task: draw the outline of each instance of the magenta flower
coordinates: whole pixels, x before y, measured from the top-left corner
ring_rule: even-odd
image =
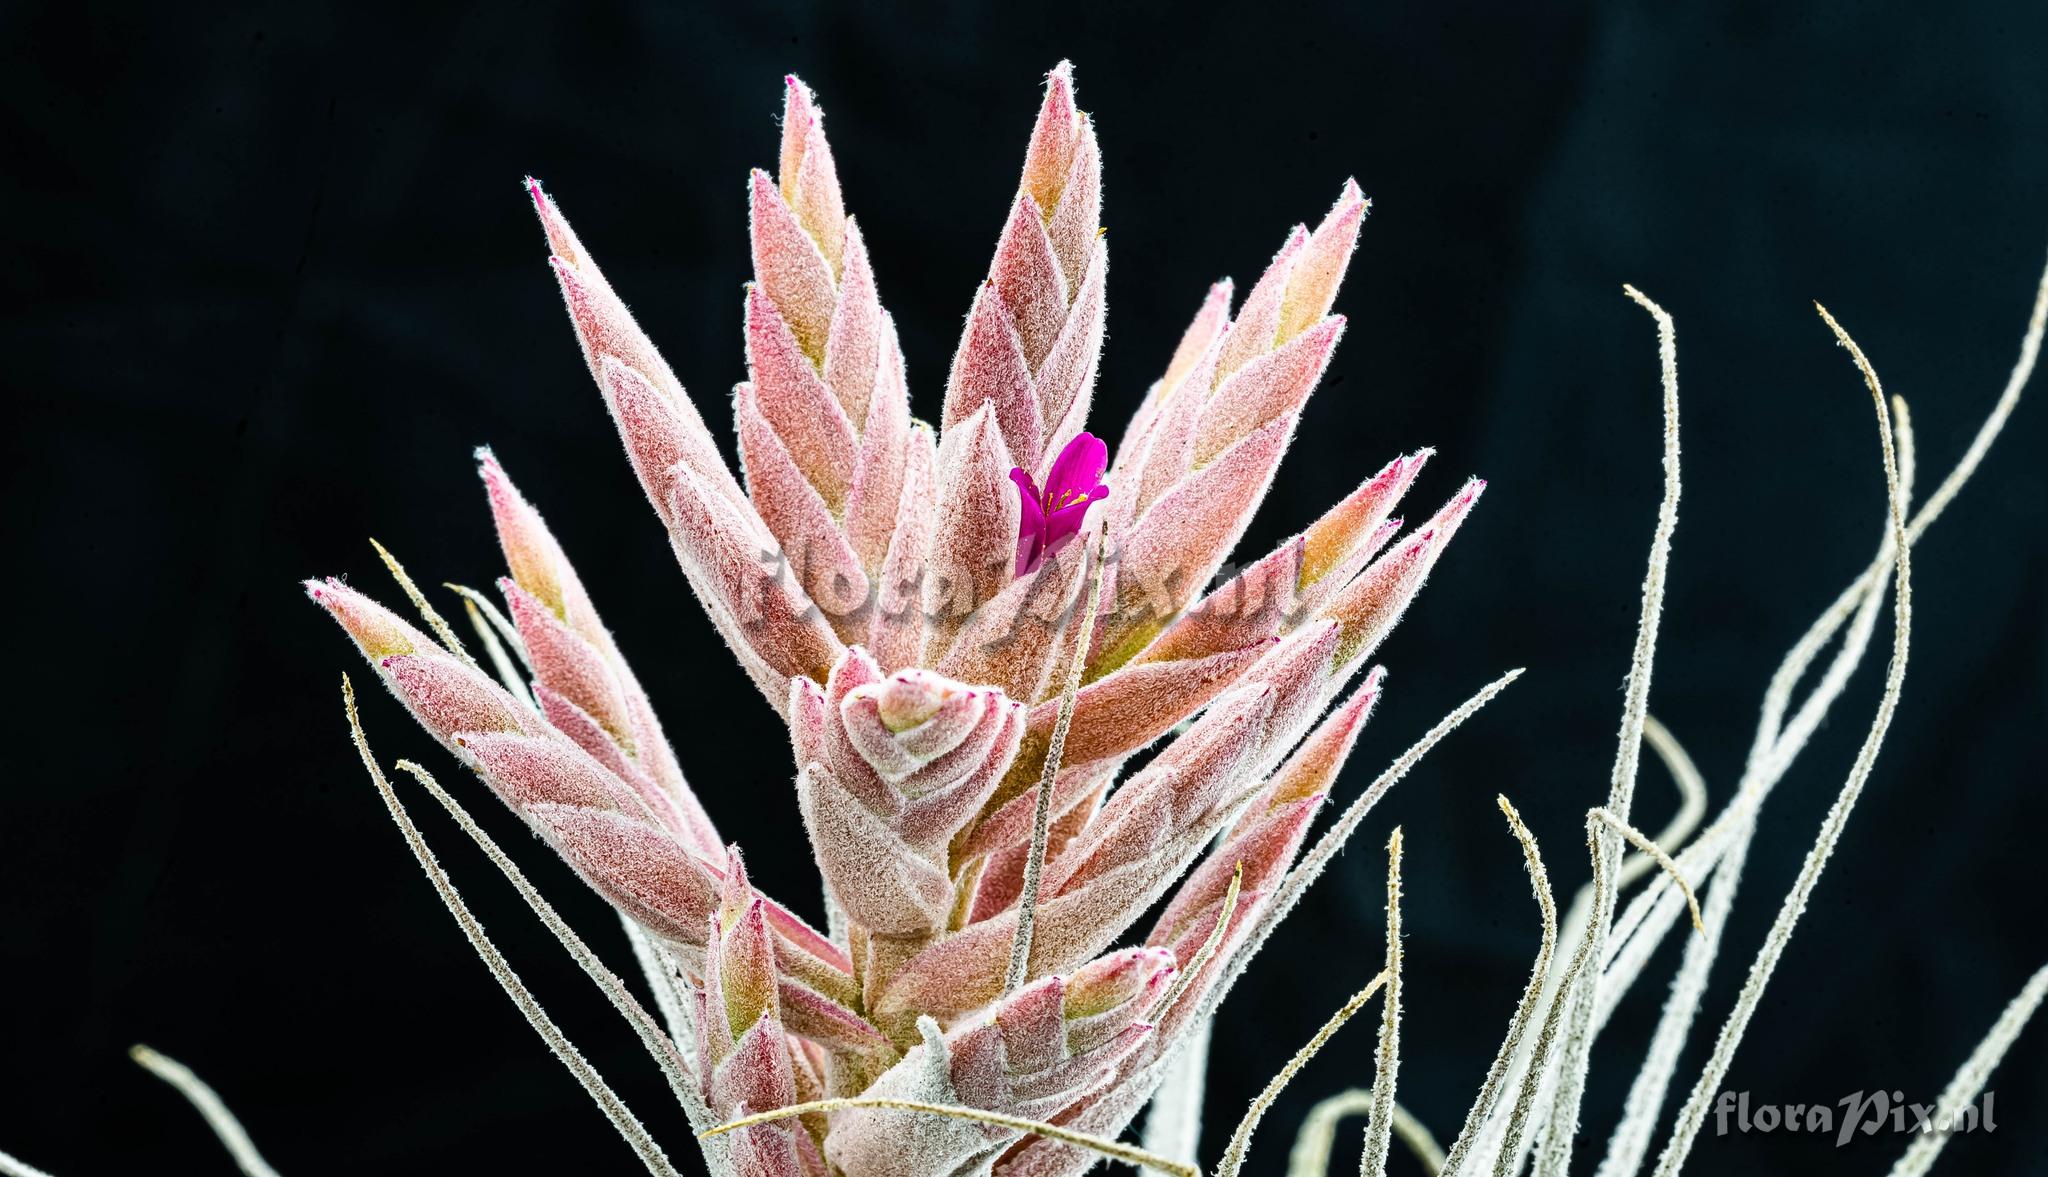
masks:
[[[1027,471],[1017,466],[1009,474],[1022,496],[1017,551],[1016,573],[1019,577],[1033,572],[1077,534],[1084,521],[1089,504],[1107,497],[1108,487],[1100,482],[1107,465],[1107,445],[1092,433],[1082,432],[1067,444],[1051,466],[1043,495]]]

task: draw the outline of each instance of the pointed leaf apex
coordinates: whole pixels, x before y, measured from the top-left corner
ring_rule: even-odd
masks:
[[[762,901],[754,895],[747,876],[738,843],[728,844],[726,871],[721,887],[718,918],[721,932],[730,931],[752,904],[758,904]]]
[[[1046,73],[1049,95],[1055,87],[1063,87],[1070,91],[1072,86],[1073,65],[1070,59],[1062,59],[1054,68]]]
[[[1485,491],[1487,484],[1486,480],[1474,477],[1467,480],[1458,493],[1437,512],[1428,525],[1431,529],[1445,533],[1445,539],[1459,526]]]
[[[379,660],[393,656],[412,654],[431,643],[410,626],[366,596],[350,588],[338,578],[330,577],[323,580],[310,580],[303,582],[310,599],[330,613],[369,658]]]
[[[533,203],[552,252],[572,266],[580,263],[580,244],[556,204],[536,178],[529,176],[525,181],[528,194]]]
[[[1082,128],[1083,117],[1075,106],[1071,62],[1063,61],[1048,73],[1044,99],[1027,149],[1021,190],[1035,202],[1042,215],[1050,218],[1058,203],[1077,149],[1084,135]]]

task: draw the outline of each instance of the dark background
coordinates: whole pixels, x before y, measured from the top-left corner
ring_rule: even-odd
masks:
[[[1652,324],[1619,293],[1630,280],[1678,316],[1687,482],[1652,702],[1727,799],[1770,668],[1878,542],[1883,495],[1869,398],[1808,302],[1826,300],[1916,411],[1924,492],[1951,466],[2006,378],[2048,241],[2048,8],[2030,3],[1807,8],[1641,3],[1233,9],[1017,5],[996,13],[515,5],[390,9],[310,3],[239,10],[17,2],[3,8],[6,115],[6,505],[11,693],[0,872],[0,1147],[61,1175],[229,1169],[198,1118],[122,1053],[147,1041],[209,1078],[284,1173],[632,1171],[630,1155],[492,984],[420,877],[347,746],[335,682],[360,663],[293,581],[338,572],[393,600],[364,536],[388,542],[423,581],[489,582],[500,565],[468,450],[488,441],[553,522],[665,716],[687,771],[764,886],[805,910],[817,902],[774,722],[689,599],[580,362],[519,179],[542,176],[722,434],[739,362],[747,166],[774,164],[783,72],[814,85],[907,353],[917,412],[934,418],[956,332],[1009,201],[1044,70],[1069,56],[1104,145],[1113,311],[1096,404],[1114,437],[1213,278],[1253,279],[1293,221],[1318,217],[1351,173],[1376,201],[1339,307],[1352,325],[1246,550],[1263,551],[1400,450],[1436,445],[1415,511],[1481,472],[1493,488],[1385,653],[1392,687],[1339,790],[1346,798],[1456,701],[1512,665],[1529,675],[1400,784],[1224,1009],[1215,1058],[1209,1157],[1255,1089],[1377,965],[1383,839],[1406,825],[1409,970],[1401,1099],[1448,1140],[1499,1038],[1537,940],[1534,907],[1492,795],[1508,792],[1542,838],[1562,901],[1583,877],[1582,812],[1603,797],[1659,480]],[[2048,390],[2036,388],[1969,491],[1916,552],[1914,650],[1902,709],[1867,793],[1738,1056],[1730,1082],[1762,1103],[1820,1103],[1882,1087],[1928,1102],[2048,950],[2042,890]],[[428,833],[522,974],[687,1168],[692,1145],[639,1048],[481,858],[436,814]],[[1696,1039],[1712,1034],[1864,732],[1889,643],[1884,634],[1828,726],[1771,802]],[[2000,1131],[1953,1142],[1943,1172],[2048,1173],[2048,1027],[2033,1026],[1994,1079]],[[1710,1135],[1690,1172],[1882,1172],[1904,1140]],[[1676,956],[1667,951],[1597,1048],[1582,1154],[1599,1154]],[[1253,1167],[1274,1173],[1310,1100],[1370,1080],[1371,1027],[1358,1025],[1303,1074],[1266,1124]],[[492,808],[479,806],[609,959],[631,965],[603,905]],[[385,760],[435,749],[377,692],[365,720]],[[1645,763],[1638,815],[1653,827],[1671,810],[1662,770]]]

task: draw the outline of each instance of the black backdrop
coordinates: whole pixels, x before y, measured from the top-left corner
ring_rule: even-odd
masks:
[[[1619,292],[1634,281],[1679,318],[1687,481],[1653,703],[1727,798],[1770,667],[1876,545],[1883,495],[1868,397],[1807,301],[1827,300],[1917,412],[1924,489],[1955,460],[2006,377],[2048,238],[2048,8],[2015,2],[1790,13],[1771,3],[1279,8],[1032,6],[974,12],[500,5],[394,9],[311,3],[236,11],[22,3],[6,5],[6,312],[9,727],[0,880],[0,1147],[65,1174],[227,1169],[198,1119],[122,1054],[145,1040],[211,1078],[285,1172],[629,1171],[631,1157],[493,986],[422,881],[347,748],[335,683],[354,655],[293,582],[323,572],[383,585],[365,535],[390,543],[424,581],[488,581],[498,561],[468,449],[491,442],[561,534],[679,741],[683,763],[768,890],[815,904],[776,725],[688,598],[581,366],[518,178],[541,175],[717,425],[739,366],[745,168],[773,162],[783,72],[815,85],[906,350],[918,412],[934,416],[954,337],[1008,201],[1044,70],[1067,55],[1103,138],[1113,280],[1099,419],[1120,427],[1212,278],[1252,279],[1293,221],[1318,216],[1350,173],[1377,201],[1340,305],[1352,326],[1247,548],[1292,531],[1396,451],[1435,444],[1417,502],[1436,503],[1472,471],[1493,488],[1385,654],[1392,685],[1340,790],[1347,797],[1454,702],[1511,665],[1530,674],[1400,785],[1224,1010],[1213,1080],[1211,1150],[1256,1086],[1376,967],[1382,842],[1393,822],[1408,829],[1408,1000],[1401,1098],[1442,1134],[1455,1130],[1521,985],[1537,929],[1518,855],[1491,802],[1505,790],[1542,838],[1562,893],[1582,878],[1580,817],[1603,795],[1659,478],[1652,326]],[[1916,630],[1904,704],[1867,795],[1739,1054],[1730,1082],[1761,1103],[1818,1103],[1881,1087],[1929,1100],[2048,948],[2041,863],[2048,412],[2037,389],[1962,502],[1916,552]],[[428,832],[523,975],[680,1158],[691,1145],[630,1037],[460,835],[435,818]],[[1701,1029],[1716,1026],[1864,732],[1882,674],[1883,641],[1766,815]],[[2035,1026],[1995,1078],[2000,1131],[1953,1144],[1949,1173],[2048,1173],[2048,1027]],[[1694,1172],[1880,1172],[1901,1139],[1706,1136]],[[1584,1151],[1597,1153],[1655,1015],[1669,952],[1598,1047]],[[1356,1026],[1298,1079],[1268,1124],[1255,1169],[1274,1173],[1310,1099],[1370,1079],[1370,1026]],[[492,810],[487,814],[608,957],[629,964],[599,902]],[[365,718],[385,759],[435,750],[381,694]],[[1646,764],[1640,813],[1654,826],[1671,808],[1662,773]]]

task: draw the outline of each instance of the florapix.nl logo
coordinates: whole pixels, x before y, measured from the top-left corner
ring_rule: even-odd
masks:
[[[1749,1091],[1721,1091],[1714,1106],[1715,1135],[1785,1132],[1833,1136],[1837,1147],[1845,1146],[1858,1134],[1948,1134],[1996,1131],[1995,1092],[1986,1091],[1974,1101],[1953,1106],[1909,1102],[1902,1091],[1857,1091],[1830,1103],[1799,1104],[1753,1103]]]

